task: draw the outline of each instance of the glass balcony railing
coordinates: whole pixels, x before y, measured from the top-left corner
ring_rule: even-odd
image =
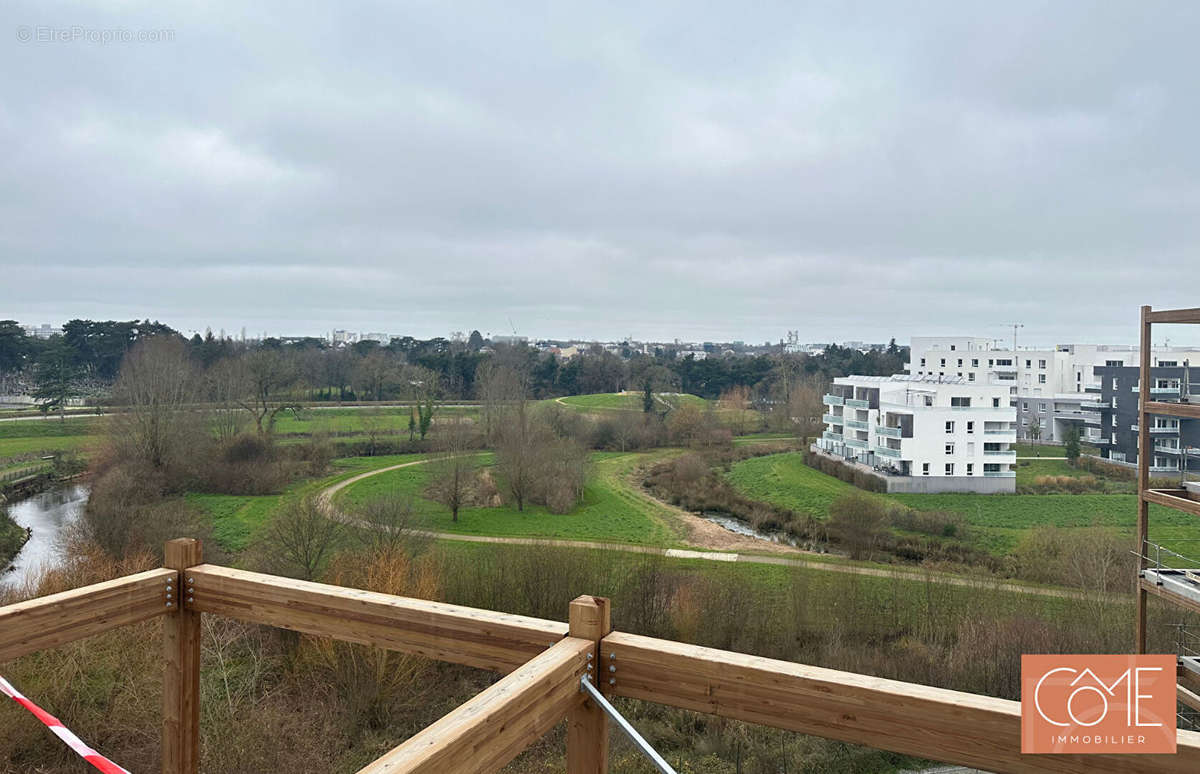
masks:
[[[1016,431],[1015,427],[1008,429],[986,429],[983,431],[985,435],[1015,435]]]
[[[839,415],[829,414],[823,414],[822,418],[824,422],[832,424],[843,424],[844,417]]]
[[[984,471],[983,475],[986,477],[1015,477],[1016,473],[1013,471]]]
[[[843,434],[831,431],[823,431],[822,437],[827,440],[841,442],[843,439]]]
[[[1088,401],[1082,401],[1080,405],[1085,409],[1106,409],[1110,407],[1110,402],[1106,400],[1092,400]]]
[[[869,426],[867,422],[854,419],[844,419],[844,425],[847,427],[862,430],[866,430]]]
[[[892,458],[900,458],[901,452],[898,450],[883,446],[875,446],[875,452],[880,455]]]
[[[861,441],[857,439],[849,438],[845,438],[844,442],[847,446],[859,449],[867,449],[869,444],[865,441]]]
[[[986,456],[996,456],[1015,455],[1017,451],[1009,449],[1011,450],[984,450],[983,453]]]
[[[1155,443],[1153,448],[1156,453],[1176,454],[1180,454],[1182,450],[1179,446],[1171,446],[1163,444],[1159,444]]]
[[[880,425],[882,426],[877,426],[876,430],[878,435],[885,437],[898,439],[902,437],[902,429],[898,427],[890,427]]]
[[[869,401],[847,398],[844,402],[845,406],[862,409],[869,409]]]
[[[1150,426],[1149,430],[1153,434],[1178,434],[1180,430],[1179,426]]]
[[[844,404],[844,399],[843,397],[830,394],[823,395],[822,401],[825,405],[829,405],[831,406]]]

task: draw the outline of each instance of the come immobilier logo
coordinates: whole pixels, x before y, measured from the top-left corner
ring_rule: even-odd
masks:
[[[1171,655],[1022,655],[1022,726],[1021,741],[1022,753],[1176,753],[1176,657]]]

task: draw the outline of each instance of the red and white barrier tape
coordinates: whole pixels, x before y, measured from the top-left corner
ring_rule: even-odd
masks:
[[[46,712],[24,696],[2,677],[0,677],[0,692],[11,698],[35,716],[69,747],[94,767],[105,774],[131,774],[127,770],[112,762],[88,746],[51,714]]]

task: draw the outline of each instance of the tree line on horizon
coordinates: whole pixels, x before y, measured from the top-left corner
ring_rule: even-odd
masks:
[[[538,399],[585,394],[627,391],[684,392],[713,400],[735,388],[748,388],[753,403],[786,402],[793,385],[803,382],[823,383],[848,374],[885,375],[902,372],[909,350],[892,341],[886,349],[864,352],[831,344],[822,354],[711,355],[706,358],[678,357],[671,347],[645,354],[625,348],[617,354],[595,344],[569,360],[524,344],[491,343],[475,331],[465,339],[395,337],[386,345],[369,340],[335,348],[320,338],[242,342],[208,333],[187,338],[161,322],[70,320],[61,334],[45,339],[28,336],[16,321],[0,319],[0,393],[28,392],[54,409],[71,397],[85,396],[99,403],[109,395],[125,354],[140,341],[159,336],[179,337],[198,364],[206,368],[223,361],[251,358],[271,360],[285,387],[307,401],[366,401],[418,399],[433,390],[439,400],[472,400],[478,397],[478,379],[485,364],[503,364],[527,375],[531,397]]]

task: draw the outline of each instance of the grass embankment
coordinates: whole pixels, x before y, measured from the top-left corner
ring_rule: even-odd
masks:
[[[7,569],[10,563],[24,545],[29,535],[24,528],[14,522],[4,511],[0,511],[0,573]]]
[[[1066,528],[1099,526],[1113,528],[1132,537],[1136,524],[1136,496],[1132,494],[1032,494],[990,495],[969,494],[906,494],[878,495],[924,511],[954,511],[962,514],[971,528],[970,542],[996,555],[1004,555],[1011,551],[1027,531],[1042,526]],[[846,483],[806,466],[801,453],[793,452],[748,459],[735,464],[727,477],[736,488],[750,497],[822,518],[827,517],[829,505],[843,494],[861,491]],[[1152,506],[1152,540],[1174,548],[1184,554],[1198,554],[1199,541],[1190,550],[1184,541],[1198,537],[1194,518],[1170,509]],[[1059,475],[1055,460],[1037,461],[1033,470],[1019,468],[1018,475]]]
[[[522,512],[507,503],[498,507],[473,507],[460,510],[458,521],[453,523],[449,509],[422,496],[430,476],[430,467],[419,465],[387,472],[357,482],[339,493],[335,503],[349,513],[372,498],[385,495],[411,499],[415,511],[424,525],[438,531],[477,535],[600,541],[653,545],[673,545],[678,541],[658,506],[630,491],[622,479],[638,464],[649,459],[651,454],[595,452],[591,455],[592,468],[580,502],[569,514],[555,514],[538,505],[527,505]],[[492,463],[492,454],[482,454],[479,459],[484,466]]]
[[[626,392],[622,393],[598,393],[563,397],[551,400],[575,409],[586,411],[609,411],[613,410],[634,411],[644,411],[644,394],[640,392]],[[708,406],[709,402],[699,396],[683,393],[655,393],[654,411],[661,411],[669,407],[676,408],[685,405],[692,405],[702,409]]]

